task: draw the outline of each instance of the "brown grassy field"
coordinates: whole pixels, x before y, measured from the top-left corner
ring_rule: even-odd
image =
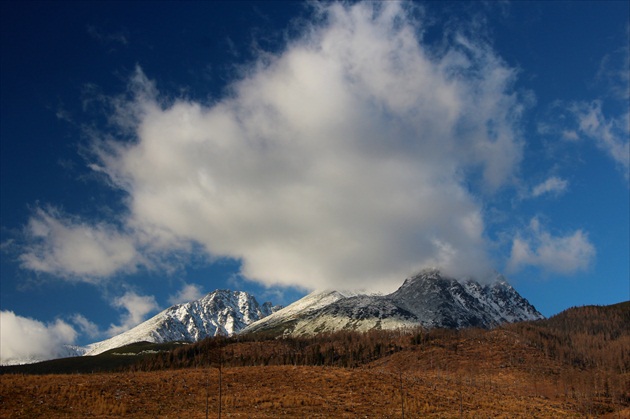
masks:
[[[577,416],[583,413],[575,402],[549,398],[526,387],[522,376],[510,373],[479,378],[479,383],[472,383],[462,374],[432,371],[402,377],[403,393],[401,398],[399,377],[381,370],[320,367],[267,366],[226,368],[223,372],[222,417],[265,418],[278,417],[401,418],[404,401],[405,417],[460,417],[460,413],[466,417],[546,417]],[[86,375],[6,376],[2,378],[2,417],[180,417],[205,418],[206,400],[206,382],[209,382],[209,405],[210,417],[218,416],[218,371],[214,369],[193,369],[188,370]],[[540,388],[552,385],[540,382]]]
[[[396,342],[402,342],[395,351],[386,351],[382,356],[354,368],[320,365],[271,365],[235,366],[223,366],[221,377],[221,417],[264,418],[283,417],[306,418],[402,418],[443,417],[502,417],[509,418],[554,417],[630,417],[630,375],[596,367],[585,368],[561,362],[508,328],[489,331],[475,330],[434,335],[429,343],[410,343],[409,335],[399,335]],[[150,417],[171,418],[178,417],[205,418],[208,406],[208,417],[216,418],[219,413],[219,368],[211,366],[145,371],[63,375],[36,375],[6,374],[0,376],[0,417]],[[278,352],[281,342],[235,342],[230,356],[249,351],[256,345]]]

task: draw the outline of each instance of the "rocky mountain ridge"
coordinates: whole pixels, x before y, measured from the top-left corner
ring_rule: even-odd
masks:
[[[186,303],[173,306],[159,313],[150,319],[123,333],[106,340],[88,345],[84,350],[84,355],[96,355],[108,350],[136,342],[145,341],[156,343],[160,343],[172,341],[187,341],[194,342],[207,337],[222,335],[229,336],[236,333],[250,324],[273,313],[279,307],[273,307],[270,301],[260,305],[254,297],[248,293],[242,291],[216,290],[200,299]]]
[[[246,327],[239,333],[267,333],[288,336],[310,335],[325,332],[344,330],[396,329],[418,326],[456,329],[469,327],[490,328],[506,323],[542,319],[542,315],[507,282],[503,276],[497,275],[488,282],[479,282],[471,278],[458,279],[443,275],[438,269],[427,269],[406,280],[400,288],[388,295],[344,295],[336,291],[315,292],[269,317],[260,320]]]

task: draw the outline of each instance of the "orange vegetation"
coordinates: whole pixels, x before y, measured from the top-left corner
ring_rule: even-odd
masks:
[[[345,332],[311,338],[275,339],[256,337],[233,339],[212,339],[140,360],[125,371],[90,374],[40,375],[0,374],[0,417],[188,417],[193,418],[220,417],[265,418],[285,417],[302,418],[326,418],[523,417],[630,417],[630,335],[628,317],[630,305],[626,304],[609,313],[607,308],[574,309],[546,321],[510,325],[490,331],[472,329],[457,331],[442,330],[397,332],[375,331],[364,334]]]

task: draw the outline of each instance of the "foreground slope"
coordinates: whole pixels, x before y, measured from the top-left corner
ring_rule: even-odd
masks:
[[[144,356],[127,372],[33,376],[18,373],[26,366],[0,368],[5,373],[0,381],[0,417],[198,417],[215,416],[220,408],[224,416],[254,418],[281,417],[375,418],[394,417],[491,417],[518,418],[545,417],[630,417],[630,359],[627,355],[630,342],[630,302],[613,306],[573,308],[547,320],[513,323],[490,329],[413,329],[405,332],[374,330],[364,333],[345,332],[265,340],[256,335],[207,339],[191,345],[179,345],[171,352]]]

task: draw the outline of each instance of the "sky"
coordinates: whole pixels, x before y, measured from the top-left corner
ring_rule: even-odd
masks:
[[[37,357],[59,357],[65,344],[84,345],[123,332],[173,304],[195,299],[216,289],[248,290],[260,301],[286,305],[315,289],[330,288],[390,292],[424,267],[437,267],[456,277],[471,276],[483,281],[498,271],[546,317],[573,306],[611,304],[630,299],[629,246],[629,2],[258,2],[1,2],[1,38],[0,361],[26,354]]]

